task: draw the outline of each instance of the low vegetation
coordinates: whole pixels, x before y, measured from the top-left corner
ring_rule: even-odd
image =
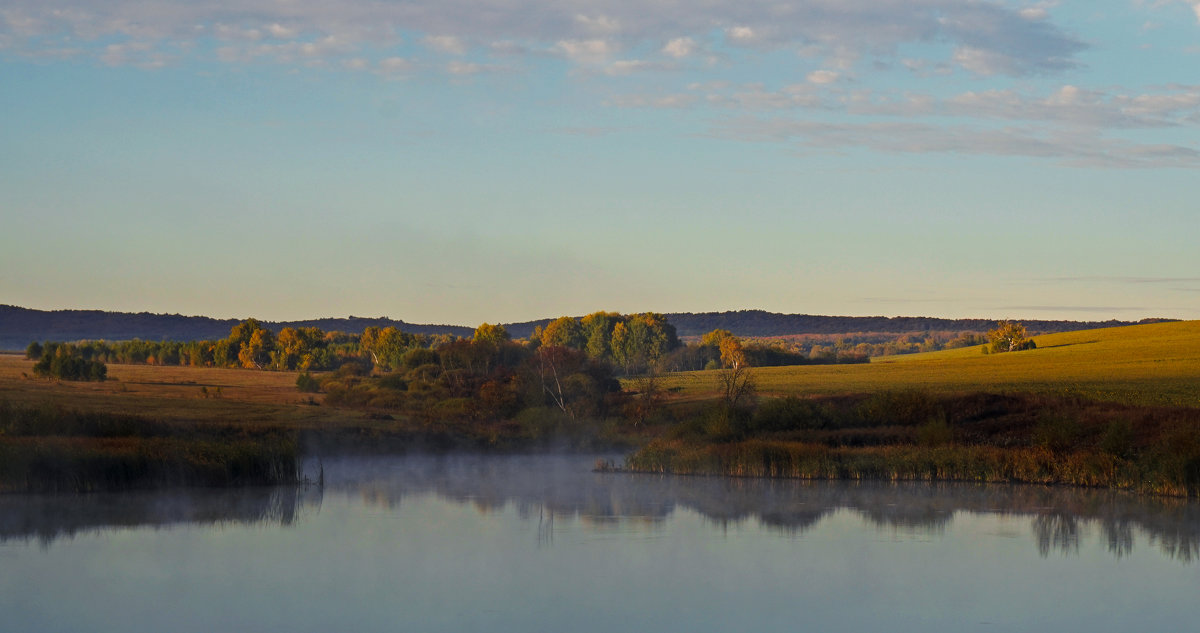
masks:
[[[171,424],[138,416],[76,411],[48,405],[28,407],[0,401],[0,491],[45,492],[80,492],[172,486],[221,486],[295,483],[299,477],[296,441],[279,432],[253,433],[243,429]]]
[[[107,374],[107,367],[103,362],[93,359],[83,358],[76,347],[68,344],[48,343],[44,346],[34,342],[27,350],[27,357],[38,361],[33,367],[34,375],[60,380],[83,381],[105,381]]]
[[[723,402],[703,408],[693,418],[643,447],[628,459],[628,468],[639,471],[740,476],[828,479],[950,480],[1095,486],[1173,495],[1200,494],[1200,409],[1129,406],[1052,396],[978,393],[939,395],[924,391],[899,391],[857,396],[770,399],[731,414]]]

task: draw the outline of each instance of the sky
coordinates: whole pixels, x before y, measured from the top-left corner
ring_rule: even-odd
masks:
[[[0,7],[0,303],[42,309],[94,309],[286,320],[355,315],[469,325],[611,311],[695,312],[752,309],[805,314],[1067,319],[1200,318],[1200,0],[406,0],[6,0]]]

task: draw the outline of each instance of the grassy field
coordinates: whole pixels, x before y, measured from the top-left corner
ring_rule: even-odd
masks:
[[[221,425],[262,426],[289,428],[327,427],[370,420],[360,413],[325,409],[312,403],[320,404],[322,395],[301,394],[295,387],[297,373],[229,369],[109,364],[106,382],[67,382],[32,378],[33,362],[12,354],[0,354],[0,399],[16,405],[53,405],[68,409],[117,414],[133,413],[158,420]]]
[[[1200,320],[1063,333],[1035,337],[1038,349],[985,356],[978,346],[930,353],[876,358],[870,364],[758,368],[753,370],[759,393],[768,396],[791,395],[824,395],[917,389],[940,393],[973,391],[1018,392],[1073,396],[1128,404],[1200,407]],[[666,388],[674,388],[684,398],[701,399],[714,395],[717,371],[674,373],[665,382]]]

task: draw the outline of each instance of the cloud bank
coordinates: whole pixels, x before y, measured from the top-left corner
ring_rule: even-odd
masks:
[[[432,54],[460,55],[516,42],[525,51],[566,56],[576,62],[590,63],[625,52],[681,60],[714,48],[770,50],[792,49],[806,56],[843,65],[865,57],[889,56],[908,43],[938,44],[947,49],[947,59],[974,73],[1016,75],[1057,71],[1075,66],[1074,56],[1086,45],[1048,20],[1042,12],[986,0],[821,0],[781,3],[770,0],[654,2],[639,0],[441,0],[424,2],[277,0],[9,0],[0,11],[0,41],[6,50],[33,56],[89,55],[111,64],[154,64],[206,54],[206,43],[220,47],[223,61],[261,60],[289,64],[331,63],[372,53],[387,57],[387,50],[412,37],[422,40]],[[94,45],[103,42],[136,49],[133,54],[104,57]]]
[[[1172,85],[1133,89],[1081,86],[1071,80],[1090,44],[1055,20],[1055,3],[988,0],[696,0],[688,2],[632,0],[285,0],[8,0],[0,10],[0,56],[158,69],[184,64],[267,65],[372,74],[397,81],[428,73],[466,84],[481,76],[549,73],[599,84],[599,102],[612,108],[704,109],[713,115],[709,137],[789,144],[802,151],[866,148],[885,153],[981,154],[1041,158],[1076,167],[1200,167],[1200,153],[1188,136],[1153,137],[1154,130],[1182,130],[1200,125],[1200,86]],[[786,84],[729,83],[728,76],[772,73]],[[1195,11],[1200,22],[1200,0],[1178,0],[1149,5]],[[646,75],[656,79],[638,92],[627,87]],[[904,88],[871,79],[899,75]]]

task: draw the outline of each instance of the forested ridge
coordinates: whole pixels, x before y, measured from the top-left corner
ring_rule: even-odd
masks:
[[[110,312],[95,310],[37,310],[0,304],[0,350],[20,351],[31,341],[117,340],[133,339],[183,341],[223,338],[240,320],[169,314]],[[758,310],[694,313],[668,313],[664,315],[676,328],[680,337],[695,337],[716,329],[727,330],[740,337],[765,337],[810,334],[833,334],[870,332],[895,333],[946,331],[983,333],[995,325],[995,319],[944,319],[928,317],[861,317],[782,314]],[[315,327],[326,331],[361,332],[370,327],[393,327],[413,334],[471,336],[475,328],[457,325],[414,324],[386,317],[368,318],[352,316],[345,318],[329,318],[282,322],[263,322],[264,326],[276,332],[286,327],[296,328]],[[1063,321],[1022,319],[1030,333],[1038,334],[1137,324],[1133,321]],[[544,326],[553,319],[545,319],[504,325],[514,338],[528,338],[537,326]],[[1142,319],[1142,323],[1166,319]]]
[[[19,351],[33,341],[55,340],[59,341],[98,340],[115,341],[137,339],[156,341],[183,341],[221,339],[242,319],[215,319],[210,317],[169,314],[110,312],[95,310],[65,310],[45,311],[0,304],[0,350]],[[394,327],[413,334],[471,336],[475,328],[461,326],[412,324],[384,317],[372,318],[351,316],[346,318],[328,318],[282,322],[263,322],[264,326],[277,333],[288,326],[295,329],[316,327],[326,331],[361,332],[370,327]]]

